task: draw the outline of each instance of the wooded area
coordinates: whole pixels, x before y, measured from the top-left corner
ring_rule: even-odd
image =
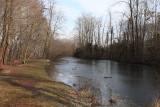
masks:
[[[57,36],[59,36],[59,31],[62,30],[63,20],[64,22],[64,16],[62,11],[56,9],[55,2],[52,0],[49,1],[47,5],[44,5],[43,1],[35,0],[0,0],[0,35],[1,39],[0,50],[0,61],[2,64],[6,64],[7,62],[11,62],[14,60],[21,60],[24,64],[27,63],[29,58],[34,57],[39,57],[50,58],[50,59],[56,56],[61,56],[61,54],[70,54],[69,50],[62,52],[66,47],[66,46],[68,46],[63,44],[67,42],[60,42],[63,41],[67,41],[65,40],[59,40],[58,41]],[[71,41],[68,45],[71,44],[72,46],[72,42]]]
[[[75,28],[76,32],[76,36],[78,41],[78,47],[79,47],[74,54],[75,56],[80,57],[86,58],[103,59],[105,58],[120,61],[137,63],[150,64],[160,64],[160,10],[159,12],[160,5],[160,1],[158,0],[128,0],[128,2],[124,1],[119,2],[112,6],[116,6],[120,4],[125,4],[128,11],[124,13],[122,12],[117,13],[119,18],[120,16],[121,18],[122,19],[115,23],[113,19],[114,16],[112,12],[108,11],[107,18],[98,18],[93,15],[94,14],[88,13],[83,13],[81,17],[78,18],[76,24]]]
[[[60,31],[62,31],[64,19],[64,13],[61,11],[56,9],[55,1],[49,1],[48,5],[44,5],[44,3],[37,0],[0,0],[0,34],[1,38],[0,53],[0,57],[1,63],[5,64],[14,60],[21,60],[25,64],[30,57],[41,57],[53,59],[56,56],[62,56],[71,55],[74,50],[74,45],[80,47],[75,51],[74,56],[86,58],[104,59],[111,59],[119,61],[132,62],[138,63],[153,64],[160,64],[160,46],[159,42],[160,30],[160,14],[159,10],[160,6],[160,0],[128,0],[128,2],[124,1],[119,2],[112,6],[116,6],[120,4],[125,4],[128,11],[124,13],[123,12],[117,13],[119,18],[122,18],[117,22],[114,21],[115,13],[108,11],[106,18],[100,17],[98,18],[91,13],[83,13],[77,20],[76,25],[74,30],[76,33],[77,45],[73,41],[75,40],[61,40],[57,39]]]
[[[159,71],[160,59],[160,0],[130,0],[120,1],[107,8],[105,13],[100,11],[104,10],[103,1],[104,5],[114,3],[106,0],[98,0],[93,3],[93,0],[59,0],[60,4],[57,5],[55,0],[0,0],[0,87],[0,106],[9,107],[25,106],[28,107],[32,106],[41,107],[48,107],[55,106],[59,107],[64,106],[72,107],[101,106],[119,106],[134,104],[138,106],[143,103],[152,107],[160,107],[159,87],[160,77]],[[95,12],[97,16],[92,13],[84,12],[77,19],[73,31],[69,32],[74,24],[75,19],[80,11],[90,11]],[[117,12],[113,12],[111,8],[117,7],[116,9],[123,4],[124,6],[125,12],[117,10]],[[66,16],[65,11],[70,20],[66,22],[68,26],[64,26]],[[139,64],[159,65],[158,66],[139,66]],[[96,17],[101,14],[106,14],[105,17]],[[107,59],[105,60],[87,60],[85,59]],[[79,58],[67,57],[67,56],[73,56]],[[120,63],[116,61],[127,62],[125,63]],[[150,98],[153,97],[155,92],[156,94],[155,98]],[[94,5],[88,8],[87,5]],[[127,63],[137,63],[135,64],[125,64]],[[102,6],[102,9],[96,8]]]

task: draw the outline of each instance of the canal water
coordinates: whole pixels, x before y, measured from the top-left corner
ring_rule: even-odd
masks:
[[[99,100],[102,104],[102,106],[112,106],[110,107],[119,106],[127,106],[125,107],[132,106],[136,106],[146,104],[151,104],[154,98],[159,96],[160,86],[160,77],[158,73],[159,69],[156,67],[143,65],[129,64],[122,63],[109,60],[93,60],[79,59],[71,57],[66,57],[60,59],[50,66],[52,68],[49,72],[50,76],[59,81],[63,82],[68,85],[78,90],[79,89],[83,88],[91,90],[91,91]],[[111,105],[108,100],[109,100],[111,96],[119,100],[117,105]]]

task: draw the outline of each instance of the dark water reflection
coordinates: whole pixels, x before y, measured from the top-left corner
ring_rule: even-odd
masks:
[[[121,100],[123,100],[119,103],[123,104],[125,100],[125,98],[121,96],[127,96],[127,99],[132,101],[136,104],[147,104],[151,103],[153,97],[160,91],[159,89],[160,81],[156,80],[156,78],[159,78],[156,72],[159,70],[157,67],[146,66],[144,65],[126,64],[112,61],[108,60],[91,60],[79,59],[70,57],[68,58],[62,58],[58,61],[54,63],[55,64],[49,67],[51,67],[50,74],[53,78],[63,82],[71,86],[76,89],[82,88],[86,88],[91,90],[97,98],[101,101],[103,105],[109,105],[108,100],[111,95]],[[105,77],[109,77],[111,76],[113,78],[103,78]]]

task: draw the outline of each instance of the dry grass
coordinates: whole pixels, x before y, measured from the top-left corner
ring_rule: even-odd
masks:
[[[20,67],[20,66],[15,67],[11,66],[6,67],[10,70],[13,71],[7,74],[1,73],[0,74],[0,107],[81,107],[90,106],[93,102],[93,97],[88,94],[81,94],[82,92],[77,91],[68,86],[63,83],[54,80],[47,75],[44,69],[45,65],[48,65],[47,60],[41,59],[34,59],[29,62],[29,64]]]

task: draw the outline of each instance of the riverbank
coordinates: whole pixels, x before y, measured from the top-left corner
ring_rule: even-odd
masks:
[[[0,75],[0,95],[1,93],[0,100],[0,106],[3,107],[20,107],[24,106],[26,107],[30,106],[43,107],[51,107],[70,106],[74,107],[89,106],[93,105],[97,103],[96,99],[94,99],[91,93],[87,91],[77,91],[68,86],[61,82],[54,80],[47,75],[44,68],[48,64],[47,60],[43,59],[31,59],[27,65],[19,66],[7,66],[5,72],[1,72]]]
[[[159,67],[160,64],[158,63],[153,63],[148,61],[147,63],[147,61],[145,62],[146,61],[136,60],[131,60],[129,61],[125,60],[121,60],[113,58],[105,58],[107,57],[103,58],[99,58],[89,57],[77,57],[73,56],[73,57],[81,59],[94,60],[109,60],[122,63],[128,64],[132,64],[143,65],[152,66]]]
[[[115,47],[118,45],[112,46],[109,48],[99,47],[96,46],[96,49],[95,46],[95,45],[90,44],[86,44],[86,46],[77,48],[74,52],[73,55],[73,57],[84,59],[88,59],[101,60],[113,60],[119,62],[135,64],[148,65],[155,66],[159,66],[160,64],[159,56],[155,55],[152,52],[150,56],[148,52],[141,54],[141,56],[135,56],[131,54],[127,53],[123,51],[124,52],[119,52],[122,50],[118,50],[118,47]],[[114,51],[110,49],[111,47],[112,49],[114,47],[115,50]]]

